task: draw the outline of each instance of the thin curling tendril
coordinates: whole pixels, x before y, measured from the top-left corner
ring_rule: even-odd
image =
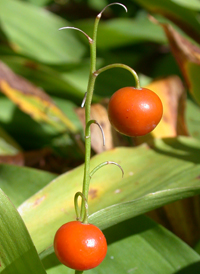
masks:
[[[105,146],[105,137],[103,129],[101,125],[95,120],[90,120],[87,124],[87,125],[85,126],[90,127],[93,122],[94,124],[98,125],[99,129],[101,130],[103,141],[103,146]],[[85,136],[85,138],[89,138],[91,136]]]
[[[115,3],[111,3],[106,6],[97,16],[99,18],[101,18],[103,12],[110,6],[114,5],[118,5],[122,6],[125,10],[127,12],[128,11],[127,7],[123,4],[118,2],[113,2]]]
[[[105,162],[104,162],[95,167],[90,173],[90,179],[92,177],[94,173],[102,167],[109,164],[113,164],[117,166],[121,169],[122,173],[122,178],[124,175],[124,171],[122,167],[117,163],[112,161],[107,161]]]
[[[92,38],[88,35],[86,34],[88,33],[86,33],[80,29],[75,27],[67,26],[66,27],[62,27],[58,29],[60,30],[67,29],[71,29],[76,30],[84,34],[87,38],[90,44],[91,43],[93,42]]]

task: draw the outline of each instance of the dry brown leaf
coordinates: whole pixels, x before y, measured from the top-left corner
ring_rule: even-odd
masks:
[[[146,214],[157,222],[164,226],[175,234],[187,243],[193,247],[199,239],[200,235],[200,229],[199,231],[200,225],[199,210],[200,200],[199,196],[195,196],[197,197],[193,197],[178,201],[155,210]]]
[[[165,32],[165,33],[167,37],[173,54],[177,62],[182,73],[189,90],[196,101],[200,104],[200,91],[199,86],[200,80],[199,82],[200,66],[200,47],[196,44],[195,44],[185,37],[183,36],[174,29],[171,25],[158,22],[154,17],[150,16],[150,20],[155,23],[161,26]]]
[[[113,141],[110,122],[109,122],[106,108],[100,104],[95,104],[91,106],[91,120],[96,120],[102,127],[104,132],[105,138],[105,146],[103,146],[103,141],[102,134],[99,128],[96,124],[92,124],[91,127],[91,144],[93,149],[96,153],[100,153],[106,150],[112,149],[113,147]],[[79,108],[75,110],[83,126],[85,125],[85,112],[84,108]]]

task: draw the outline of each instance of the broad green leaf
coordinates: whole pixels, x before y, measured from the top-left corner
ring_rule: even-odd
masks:
[[[0,13],[1,27],[8,38],[11,46],[15,52],[22,54],[39,61],[47,63],[77,62],[81,57],[83,55],[84,49],[80,42],[75,37],[72,31],[58,31],[59,28],[69,25],[67,21],[53,14],[48,11],[28,3],[16,0],[0,0]]]
[[[34,194],[47,185],[50,181],[54,180],[57,176],[56,174],[38,170],[31,168],[0,164],[0,187],[9,197],[16,207],[20,205],[23,201],[27,199]]]
[[[88,3],[91,8],[101,11],[107,4],[107,1],[105,0],[88,0]]]
[[[189,133],[195,138],[196,138],[200,139],[200,110],[199,106],[190,99],[188,99],[187,102],[186,113],[186,117]]]
[[[166,43],[166,39],[164,33],[159,29],[160,28],[148,20],[147,16],[140,16],[135,19],[123,18],[119,18],[110,20],[106,22],[101,21],[98,28],[98,36],[97,47],[103,49],[107,49],[130,45],[135,43],[147,41],[151,41],[159,43]],[[85,21],[76,22],[76,25],[87,33],[92,36],[93,27],[94,21],[89,20]]]
[[[197,0],[189,0],[191,1],[185,0],[170,0],[173,2],[181,6],[185,7],[189,9],[196,10],[200,10],[200,2]]]
[[[0,155],[13,155],[18,153],[21,149],[20,147],[10,135],[1,127],[0,128]]]
[[[185,76],[186,81],[188,81],[188,86],[191,93],[198,104],[200,105],[200,96],[199,85],[199,81],[200,65],[200,58],[197,59],[199,59],[198,61],[199,63],[191,62],[188,60],[189,61],[185,63],[185,66],[183,66],[183,71],[184,69],[186,73]]]
[[[141,198],[136,199],[131,201],[112,205],[112,206],[102,209],[92,214],[89,219],[91,223],[93,223],[102,229],[107,228],[120,222],[158,208],[163,205],[171,203],[180,199],[182,199],[200,194],[200,185],[197,187],[191,187],[170,189],[159,191],[154,192],[146,195]]]
[[[52,1],[50,0],[25,0],[37,6],[44,6],[48,4],[48,3]]]
[[[200,242],[199,240],[195,247],[195,251],[199,254],[200,254]]]
[[[190,10],[184,7],[179,5],[172,1],[160,0],[132,0],[132,1],[137,3],[152,13],[160,14],[164,16],[176,24],[191,37],[198,42],[200,42],[200,24],[198,18],[198,14],[196,11]]]
[[[49,143],[52,139],[52,135],[55,136],[55,132],[52,132],[52,128],[50,129],[41,124],[38,123],[32,119],[27,115],[19,110],[12,101],[5,97],[0,97],[0,123],[11,136],[15,138],[15,140],[24,148],[29,149],[35,149],[40,148]]]
[[[16,209],[5,194],[0,189],[0,240],[1,250],[0,259],[1,265],[0,272],[4,274],[10,274],[17,273],[24,274],[31,273],[36,274],[34,273],[42,274],[46,273],[39,259],[38,255],[27,230],[19,214]]]
[[[125,174],[123,179],[120,178],[120,170],[116,170],[117,166],[108,166],[100,170],[92,177],[89,195],[89,213],[91,214],[99,210],[117,203],[126,202],[143,197],[148,194],[169,189],[181,189],[187,187],[191,188],[200,186],[199,178],[200,168],[199,158],[200,142],[194,139],[181,137],[177,139],[170,139],[156,140],[152,149],[145,145],[135,148],[118,148],[101,154],[94,157],[91,162],[91,169],[100,163],[106,161],[114,161],[118,163],[123,167]],[[67,221],[75,219],[75,215],[73,207],[73,198],[75,193],[81,189],[83,174],[83,165],[59,177],[38,193],[26,201],[18,208],[26,224],[37,247],[39,253],[41,252],[52,244],[53,235],[60,225]],[[164,202],[168,203],[167,198]],[[164,205],[161,201],[160,206]],[[146,207],[145,212],[149,211]]]
[[[0,97],[0,124],[23,148],[27,150],[40,149],[45,146],[52,147],[57,153],[61,154],[65,157],[67,156],[68,158],[75,159],[79,158],[79,160],[83,158],[83,153],[80,154],[80,150],[75,141],[68,134],[64,133],[59,134],[53,127],[41,122],[41,123],[35,121],[30,117],[24,113],[19,110],[10,100],[4,97]],[[81,131],[80,124],[77,118],[73,112],[75,105],[69,101],[56,99],[56,102],[60,108],[62,108],[64,113],[69,114],[69,116],[72,121],[77,127]]]
[[[126,273],[147,274],[157,274],[164,273],[162,274],[187,273],[194,274],[198,273],[200,262],[200,257],[197,253],[178,238],[161,226],[155,223],[144,216],[140,216],[113,226],[112,226],[104,231],[106,237],[108,241],[108,252],[106,257],[102,264],[96,268],[86,272],[93,274],[115,273],[116,274]],[[58,265],[58,262],[53,254],[43,260],[44,265],[47,269],[47,274],[73,274],[73,271],[62,265]]]

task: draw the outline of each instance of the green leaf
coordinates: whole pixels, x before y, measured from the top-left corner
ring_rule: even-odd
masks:
[[[170,0],[173,2],[179,5],[192,10],[200,10],[200,2],[197,0],[190,0],[192,1],[184,0]]]
[[[199,81],[200,65],[198,63],[188,62],[185,65],[185,78],[187,79],[189,87],[189,89],[192,95],[198,104],[200,105],[200,96],[199,85]]]
[[[107,1],[105,0],[88,0],[88,5],[92,8],[100,11],[107,5]]]
[[[18,206],[24,201],[44,187],[51,181],[57,177],[57,175],[55,174],[50,173],[30,168],[24,167],[15,166],[11,165],[7,165],[1,164],[0,167],[0,186],[3,191],[7,194],[16,207]]]
[[[199,158],[200,142],[194,139],[181,137],[177,139],[171,139],[157,140],[151,149],[145,145],[135,148],[118,148],[101,154],[94,157],[91,162],[91,170],[101,162],[109,161],[114,161],[118,163],[123,167],[125,174],[123,179],[120,178],[120,170],[118,171],[115,166],[109,166],[98,171],[93,177],[91,181],[89,196],[89,213],[91,214],[99,210],[117,203],[126,202],[141,198],[141,203],[145,204],[144,212],[141,210],[139,214],[149,211],[153,202],[150,194],[163,190],[173,189],[180,190],[180,194],[174,195],[175,199],[182,199],[181,189],[186,188],[190,188],[190,195],[198,194],[200,169]],[[39,253],[51,245],[54,234],[60,225],[68,221],[75,219],[75,213],[73,207],[73,198],[75,193],[81,189],[83,174],[83,165],[72,171],[60,176],[38,193],[29,199],[18,208],[23,218],[37,247]],[[156,202],[158,207],[169,202],[166,191],[164,195],[166,199],[158,199],[160,204]],[[129,212],[125,212],[124,218],[130,218]],[[192,191],[193,187],[197,187],[196,191]],[[159,194],[154,196],[159,198]],[[148,207],[149,200],[151,203]],[[45,219],[45,226],[43,222]]]
[[[92,224],[93,223],[102,229],[107,228],[115,224],[128,219],[160,207],[163,205],[171,203],[180,199],[182,199],[200,194],[200,185],[197,187],[190,187],[164,190],[151,193],[139,198],[132,201],[116,204],[106,208],[100,210],[90,215],[89,220]]]
[[[19,110],[11,101],[4,97],[0,97],[0,125],[4,127],[7,132],[26,150],[40,149],[46,146],[54,148],[58,153],[62,152],[62,155],[66,157],[76,157],[77,145],[70,136],[65,133],[60,135],[53,127],[43,123],[39,123],[35,121],[30,117]],[[69,114],[69,117],[76,125],[80,131],[82,130],[79,122],[74,112],[75,105],[69,101],[65,100],[60,100],[56,98],[54,99],[58,105],[64,112]]]
[[[48,3],[52,1],[50,0],[25,0],[37,6],[44,6],[48,4]]]
[[[4,129],[0,127],[0,155],[14,155],[18,153],[21,149],[20,147],[15,141]]]
[[[19,214],[13,205],[4,193],[0,189],[0,228],[1,226],[0,235],[0,242],[1,250],[0,259],[1,265],[0,272],[4,274],[20,273],[21,274],[34,273],[42,274],[46,273],[42,265],[35,248],[30,237],[26,228]]]
[[[106,257],[102,264],[96,268],[88,271],[88,273],[94,274],[113,273],[118,274],[125,273],[148,274],[157,274],[164,273],[162,274],[187,273],[194,274],[198,273],[200,262],[200,256],[191,248],[178,238],[161,226],[150,220],[144,216],[139,216],[106,229],[104,232],[108,242],[108,252]],[[53,253],[52,255],[44,259],[42,264],[47,268],[47,274],[72,274],[74,271],[62,265],[59,265]]]
[[[98,36],[97,47],[101,49],[107,49],[120,47],[130,45],[135,43],[142,42],[151,41],[159,43],[166,43],[166,38],[163,31],[156,25],[149,21],[146,15],[140,16],[135,19],[123,18],[113,19],[106,22],[101,21],[98,28]],[[85,21],[76,22],[76,25],[90,35],[92,35],[93,27],[94,22],[89,20]]]
[[[150,12],[160,14],[164,16],[173,22],[177,25],[191,37],[198,42],[200,42],[200,24],[198,18],[198,14],[197,12],[193,10],[189,10],[186,8],[172,1],[160,0],[132,0],[132,1],[137,3]],[[190,1],[187,2],[190,3]]]
[[[1,26],[9,40],[12,48],[18,53],[23,54],[38,61],[48,63],[52,63],[75,62],[79,61],[84,51],[83,47],[75,37],[72,31],[58,31],[59,28],[70,24],[67,21],[43,9],[22,1],[14,0],[0,0],[0,14]]]
[[[197,253],[200,254],[200,241],[198,241],[198,242],[195,247],[196,248],[194,248]]]
[[[8,98],[4,97],[0,97],[0,123],[5,130],[25,149],[35,149],[40,148],[49,143],[52,139],[52,135],[55,136],[55,130],[53,133],[52,129],[36,122],[30,117],[19,110]]]
[[[194,103],[191,99],[188,99],[187,102],[186,115],[186,119],[188,128],[190,135],[196,138],[200,139],[200,109],[198,105]]]
[[[100,273],[126,273],[147,274],[156,274],[163,273],[167,274],[178,273],[188,266],[189,268],[187,273],[197,273],[200,265],[200,257],[191,248],[171,233],[147,218],[143,216],[138,217],[109,228],[105,232],[106,238],[107,236],[109,246],[108,255],[102,264],[99,269]],[[97,269],[90,273],[99,273]],[[191,264],[196,264],[195,269]]]

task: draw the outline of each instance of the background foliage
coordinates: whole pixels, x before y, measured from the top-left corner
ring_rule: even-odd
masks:
[[[127,72],[119,69],[114,69],[100,75],[97,79],[93,98],[92,115],[104,128],[107,145],[103,149],[101,136],[97,129],[92,126],[92,154],[91,167],[108,160],[117,162],[123,167],[125,174],[122,180],[116,166],[108,166],[93,176],[89,196],[90,221],[104,230],[109,245],[107,257],[101,265],[87,273],[170,273],[199,273],[200,204],[198,195],[200,191],[200,163],[199,158],[200,140],[200,94],[199,90],[200,38],[199,13],[200,5],[198,0],[150,0],[122,0],[129,10],[127,14],[120,6],[112,6],[105,11],[99,26],[97,46],[97,61],[98,67],[113,63],[126,63],[138,72],[142,85],[151,88],[160,96],[164,106],[164,113],[162,121],[152,133],[142,138],[130,138],[122,136],[112,130],[108,121],[106,109],[109,97],[119,88],[134,85],[133,77]],[[84,155],[84,136],[83,132],[84,114],[80,106],[87,87],[89,68],[89,49],[87,40],[82,34],[69,30],[58,31],[59,27],[70,26],[79,27],[91,36],[95,17],[111,0],[0,0],[0,185],[1,189],[0,198],[0,272],[4,274],[21,273],[45,273],[52,274],[73,273],[73,271],[61,265],[55,257],[52,246],[54,234],[60,225],[75,218],[73,199],[75,192],[81,190]]]

